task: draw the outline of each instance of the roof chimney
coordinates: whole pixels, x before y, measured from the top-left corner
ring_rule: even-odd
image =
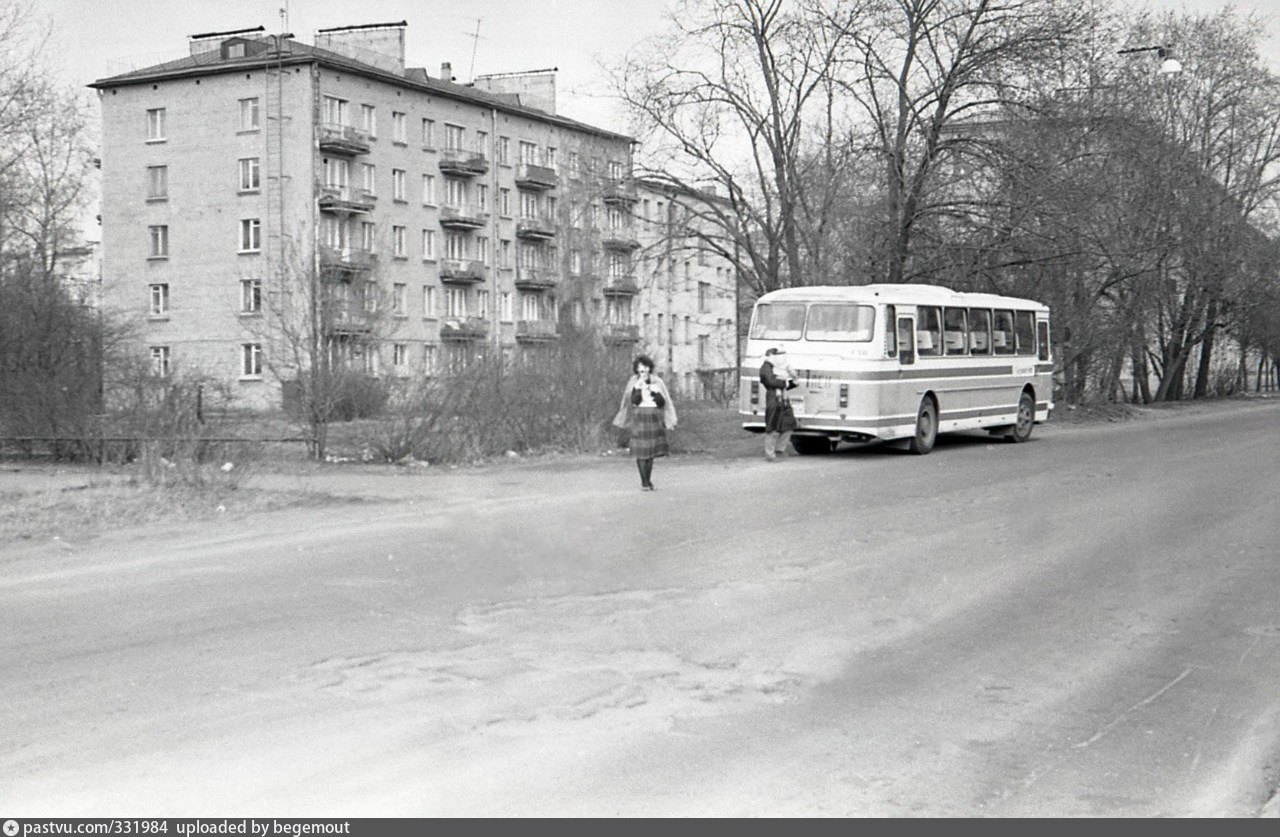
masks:
[[[452,74],[451,62],[442,62],[440,76],[443,80],[451,82],[455,80]]]

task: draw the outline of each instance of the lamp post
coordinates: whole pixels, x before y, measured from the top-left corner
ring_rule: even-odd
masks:
[[[1120,49],[1117,54],[1129,54],[1145,52],[1156,52],[1161,63],[1157,73],[1162,76],[1174,76],[1184,71],[1182,65],[1174,56],[1174,51],[1171,45],[1155,45],[1150,46]]]

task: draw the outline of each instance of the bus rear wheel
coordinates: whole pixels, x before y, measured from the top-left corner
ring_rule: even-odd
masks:
[[[1015,424],[1010,428],[1006,438],[1016,443],[1026,442],[1030,439],[1034,425],[1034,416],[1035,406],[1033,397],[1029,391],[1023,391],[1019,399]]]
[[[793,436],[790,441],[795,452],[800,455],[813,455],[830,453],[834,446],[832,440],[825,437],[803,436]]]
[[[926,397],[922,401],[918,410],[915,434],[908,443],[908,449],[912,454],[923,455],[927,454],[933,449],[937,435],[937,409],[931,398]]]

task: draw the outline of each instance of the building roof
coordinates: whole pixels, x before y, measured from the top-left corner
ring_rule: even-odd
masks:
[[[379,79],[386,82],[595,135],[630,143],[635,141],[632,137],[520,104],[514,95],[491,92],[429,76],[423,68],[407,68],[399,74],[343,54],[284,37],[282,53],[259,51],[239,57],[224,57],[222,49],[217,48],[136,70],[98,79],[86,86],[99,89],[241,71],[246,69],[314,63]],[[231,37],[227,39],[268,46],[272,39],[256,36],[250,37]]]

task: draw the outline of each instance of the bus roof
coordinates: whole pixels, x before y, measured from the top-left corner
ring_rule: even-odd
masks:
[[[986,308],[1017,308],[1048,312],[1048,305],[1033,300],[983,293],[960,292],[940,286],[923,284],[871,284],[858,286],[808,286],[780,289],[762,295],[756,302],[807,302],[811,301],[865,303],[886,303],[916,305],[943,305]]]

